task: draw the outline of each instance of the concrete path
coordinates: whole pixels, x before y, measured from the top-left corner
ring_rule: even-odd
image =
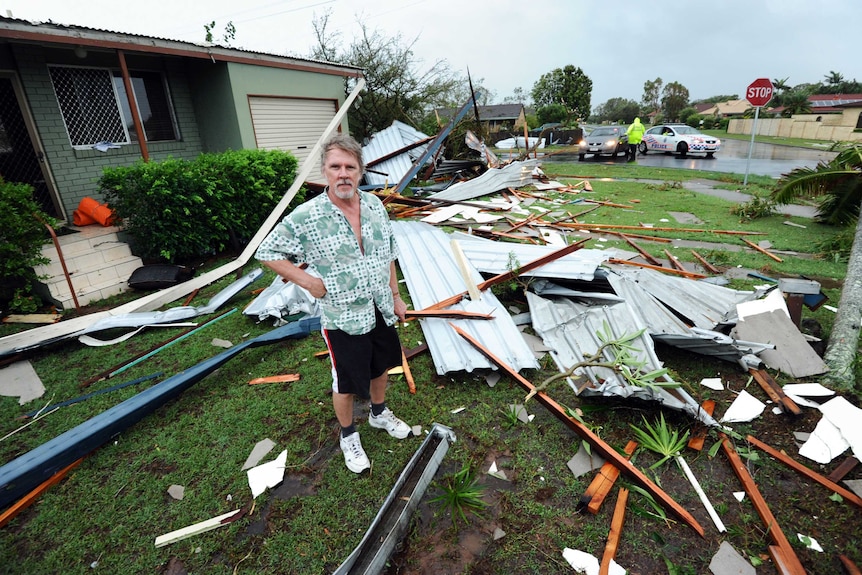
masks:
[[[749,201],[752,197],[751,195],[737,191],[713,188],[714,182],[710,180],[695,179],[682,182],[684,188],[695,192],[713,196],[739,203],[744,203]],[[786,204],[779,207],[780,213],[798,217],[813,218],[817,211],[816,207],[804,205],[790,204]]]

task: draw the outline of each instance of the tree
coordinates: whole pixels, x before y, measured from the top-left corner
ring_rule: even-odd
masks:
[[[672,121],[677,121],[680,113],[688,104],[689,92],[683,85],[677,82],[670,82],[664,88],[662,92],[662,110],[666,118]]]
[[[786,117],[789,117],[795,114],[806,114],[811,112],[811,105],[806,92],[800,91],[794,89],[782,95],[782,105],[785,107],[781,114]]]
[[[537,118],[540,126],[548,123],[564,123],[567,119],[568,113],[565,107],[561,104],[551,104],[541,107],[537,111]]]
[[[862,89],[862,85],[855,80],[847,81],[842,74],[836,71],[831,71],[824,76],[825,82],[818,85],[813,93],[824,94],[859,93]]]
[[[788,82],[789,78],[782,79],[772,79],[773,91],[773,97],[770,103],[775,107],[784,106],[784,96],[788,91],[792,89],[787,82]]]
[[[232,21],[229,21],[225,26],[222,36],[222,40],[225,46],[231,46],[231,42],[235,40],[236,28]],[[205,40],[208,44],[213,42],[213,30],[217,24],[214,19],[210,24],[204,24],[205,32]]]
[[[452,72],[444,59],[423,70],[412,49],[416,39],[408,43],[399,34],[389,38],[377,30],[370,30],[363,21],[358,21],[359,33],[349,46],[342,47],[340,33],[328,31],[330,11],[312,21],[317,42],[310,52],[312,58],[360,67],[364,72],[366,83],[359,102],[354,104],[348,112],[348,120],[352,134],[360,142],[369,136],[391,125],[394,119],[416,126],[434,107],[452,107],[451,94],[468,94],[467,82]],[[345,88],[349,92],[352,88],[349,81]],[[456,106],[463,105],[466,96]]]
[[[606,102],[596,107],[591,116],[591,120],[597,122],[618,122],[628,124],[632,122],[640,113],[640,107],[638,103],[632,100],[621,98],[611,98]]]
[[[787,84],[789,77],[782,79],[773,79],[772,82],[774,90],[781,92],[788,90],[791,87]]]
[[[860,324],[859,319],[862,315],[862,221],[859,217],[862,206],[862,145],[857,144],[847,148],[829,162],[821,162],[814,168],[796,168],[780,180],[772,197],[778,203],[788,203],[797,197],[819,197],[818,218],[826,223],[850,227],[855,225],[855,231],[848,261],[848,266],[835,321],[824,358],[830,369],[827,380],[840,388],[862,393],[862,385],[856,382],[854,368],[859,346]]]
[[[646,112],[658,112],[660,109],[659,105],[660,101],[660,96],[663,84],[662,78],[658,77],[653,81],[646,81],[644,84],[644,93],[642,99],[642,104]]]
[[[502,103],[505,104],[522,104],[527,105],[529,96],[522,87],[514,87],[512,94],[503,98]]]
[[[692,104],[699,103],[706,103],[713,104],[726,102],[740,99],[738,94],[728,94],[726,95],[718,95],[703,99],[692,102]]]
[[[679,121],[687,124],[696,128],[700,120],[700,116],[698,113],[696,108],[691,106],[687,106],[678,113],[678,117]]]
[[[826,79],[826,86],[833,86],[836,88],[844,83],[844,75],[839,72],[833,70],[829,70],[829,73],[824,76]]]
[[[535,105],[540,108],[552,104],[561,104],[566,110],[568,124],[573,120],[588,118],[590,111],[590,102],[592,86],[592,80],[578,67],[569,64],[563,68],[558,68],[542,75],[534,85],[531,94]]]

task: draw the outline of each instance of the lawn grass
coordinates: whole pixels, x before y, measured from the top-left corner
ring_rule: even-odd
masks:
[[[0,531],[0,573],[164,573],[170,560],[179,561],[189,573],[330,573],[358,543],[406,463],[421,444],[421,436],[397,441],[366,424],[367,405],[358,405],[357,423],[372,464],[371,475],[356,477],[345,468],[337,443],[338,427],[331,408],[329,361],[315,355],[326,347],[316,331],[308,337],[248,350],[86,458],[66,479]],[[402,376],[392,376],[387,402],[409,424],[450,426],[457,435],[407,535],[405,555],[392,562],[418,574],[423,557],[440,572],[513,573],[568,573],[560,551],[568,546],[601,556],[613,507],[613,494],[598,516],[574,512],[591,475],[575,478],[565,464],[581,446],[581,440],[533,400],[525,407],[535,418],[528,424],[511,422],[505,407],[524,402],[525,392],[505,378],[491,389],[481,373],[436,374],[431,357],[426,353],[410,360],[418,392],[410,395]],[[761,230],[777,249],[798,252],[779,264],[760,254],[723,248],[739,242],[721,234],[679,233],[682,239],[714,242],[716,247],[701,253],[724,267],[742,266],[768,274],[803,274],[828,280],[844,278],[846,264],[815,259],[812,238],[836,233],[800,218],[806,229],[784,226],[782,214],[745,222],[729,214],[730,203],[670,185],[688,177],[683,171],[619,166],[552,164],[566,182],[590,175],[594,192],[577,196],[549,194],[547,208],[578,213],[587,198],[633,205],[631,209],[602,207],[581,219],[594,223],[677,225],[669,212],[691,212],[705,222],[701,228]],[[704,540],[670,517],[666,522],[647,515],[648,501],[633,492],[618,561],[647,573],[667,573],[665,558],[682,573],[702,573],[723,539],[748,556],[762,555],[770,539],[747,500],[738,504],[731,492],[741,489],[723,459],[687,452],[686,458],[730,528],[724,537],[713,532],[698,499],[674,464],[648,473],[708,529]],[[49,346],[29,358],[47,388],[45,396],[22,407],[12,398],[0,397],[0,436],[22,425],[16,417],[39,406],[161,371],[168,377],[224,351],[211,343],[214,337],[238,343],[269,331],[273,326],[239,313],[273,277],[270,272],[221,308],[238,310],[110,380],[81,389],[80,382],[175,335],[174,330],[152,329],[116,346],[89,349],[74,341]],[[815,554],[796,548],[811,573],[839,572],[834,556],[839,551],[862,563],[862,548],[852,538],[860,526],[858,512],[799,481],[783,467],[763,456],[750,463],[783,528],[815,535],[829,553]],[[287,450],[286,484],[259,497],[251,515],[227,526],[156,550],[154,537],[250,504],[251,499],[242,465],[255,443],[268,437],[277,445],[265,461]],[[0,443],[0,461],[7,462],[156,383],[147,382],[63,408]],[[631,436],[629,425],[657,415],[655,405],[580,399],[560,382],[548,394],[567,406],[584,408],[586,422],[607,442],[620,449]],[[699,401],[712,397],[726,406],[728,396],[699,387],[702,377],[721,377],[733,389],[763,396],[737,366],[663,347],[658,353],[676,380]],[[447,478],[467,466],[476,472],[489,506],[484,520],[472,515],[470,527],[456,527],[444,511],[428,502]],[[809,413],[791,424],[769,413],[760,422],[735,426],[736,431],[767,437],[780,448],[793,449],[792,430],[812,429],[817,417]],[[398,326],[404,348],[417,347],[425,339],[417,321]],[[299,372],[299,382],[249,386],[250,378]],[[203,303],[234,280],[232,275],[203,288],[192,305]],[[546,355],[539,370],[524,370],[524,377],[538,383],[556,371]],[[482,546],[465,564],[465,532],[481,533]],[[520,290],[505,288],[498,291],[505,304],[526,310]],[[677,412],[664,412],[670,424],[682,432],[697,426]],[[638,452],[633,461],[644,470],[658,459],[653,453]],[[176,502],[165,492],[172,483],[185,486],[185,499]],[[485,474],[492,460],[508,474],[508,482]],[[613,238],[589,241],[591,246],[628,246]],[[829,311],[804,312],[830,326]],[[833,305],[839,298],[837,286],[823,288]],[[506,537],[490,543],[494,525],[506,531]],[[763,281],[751,278],[733,284],[744,289]],[[659,256],[663,244],[641,244]],[[673,249],[684,261],[689,250]],[[723,173],[721,182],[741,181]],[[2,336],[15,328],[3,325]]]

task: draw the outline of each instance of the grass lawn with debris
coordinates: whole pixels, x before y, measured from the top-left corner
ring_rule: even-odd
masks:
[[[423,437],[395,440],[367,425],[368,406],[356,403],[357,426],[372,464],[371,473],[359,477],[345,469],[331,404],[329,363],[319,331],[308,337],[248,350],[93,453],[0,531],[0,573],[212,573],[331,573],[356,547]],[[417,391],[411,395],[402,376],[392,376],[386,401],[400,418],[427,431],[435,422],[451,427],[457,437],[413,518],[404,541],[389,563],[388,574],[472,573],[571,573],[561,551],[571,547],[602,557],[618,491],[614,487],[598,514],[578,511],[578,504],[594,473],[575,477],[566,465],[584,442],[534,399],[526,402],[529,424],[513,418],[507,406],[524,403],[525,391],[505,376],[491,388],[481,372],[438,375],[427,352],[409,360]],[[239,313],[272,278],[270,272],[218,310],[238,309],[189,337],[112,378],[82,388],[81,383],[176,335],[170,328],[153,328],[112,347],[88,348],[73,340],[34,352],[28,358],[45,385],[46,395],[21,407],[15,398],[0,397],[0,436],[16,432],[0,441],[0,461],[5,463],[166,378],[224,351],[212,344],[214,337],[237,344],[273,328]],[[612,181],[592,180],[593,193],[578,196],[633,206],[629,208],[599,207],[578,221],[619,225],[660,224],[680,227],[668,212],[690,212],[708,229],[760,231],[783,257],[780,263],[741,247],[736,237],[713,233],[681,233],[678,237],[710,245],[700,253],[722,269],[742,266],[772,276],[801,274],[820,280],[831,305],[837,305],[846,264],[815,258],[812,237],[829,238],[837,231],[794,217],[806,229],[784,225],[782,214],[747,221],[730,214],[730,202],[681,189],[672,183],[692,176],[691,172],[642,168],[553,164],[555,176],[617,177]],[[636,490],[631,492],[616,561],[633,574],[704,574],[723,540],[757,565],[757,573],[775,573],[766,551],[772,538],[747,497],[740,502],[733,495],[743,489],[723,453],[709,454],[718,436],[712,431],[703,450],[682,453],[728,530],[719,534],[674,460],[650,469],[660,456],[638,450],[633,462],[698,521],[705,531],[704,538]],[[779,524],[809,574],[841,573],[840,553],[862,566],[862,515],[858,509],[744,442],[734,442]],[[714,399],[719,418],[743,388],[765,402],[768,397],[737,365],[659,345],[657,355],[695,400]],[[656,423],[662,410],[652,404],[578,398],[566,384],[556,382],[547,393],[559,403],[581,412],[584,423],[618,451],[635,435],[630,427]],[[264,462],[287,450],[285,482],[258,497],[249,513],[232,524],[156,549],[155,537],[252,504],[243,464],[255,444],[267,437],[276,444]],[[770,407],[752,423],[731,425],[736,433],[753,436],[827,476],[844,458],[820,466],[799,457],[793,431],[812,432],[821,414],[805,407],[801,416],[775,415]],[[467,522],[433,500],[453,476],[467,467],[475,473],[485,507],[466,514]],[[22,429],[24,412],[158,372],[161,377],[64,407]],[[503,303],[527,312],[522,281],[493,288]],[[663,416],[675,431],[697,433],[701,426],[680,413],[666,409]],[[407,350],[425,341],[419,324],[399,325],[401,341]],[[538,370],[524,370],[523,376],[536,384],[557,372],[547,354]],[[232,275],[202,289],[193,304],[202,304],[235,279]],[[288,373],[300,374],[297,382],[249,385],[250,379]],[[630,249],[620,238],[591,233],[589,245]],[[570,197],[563,206],[548,195],[548,209],[579,213],[586,203]],[[822,309],[803,313],[830,329],[832,313]],[[704,377],[720,377],[727,389],[715,392],[698,384]],[[638,240],[651,254],[664,259],[665,244]],[[796,533],[815,538],[825,552],[805,548]],[[166,493],[171,484],[186,488],[181,501]],[[734,280],[734,287],[747,290],[759,280]],[[631,177],[664,181],[665,185],[630,181]],[[507,479],[487,474],[493,462]],[[693,262],[688,250],[677,250],[679,259]],[[2,325],[0,336],[22,327]],[[740,182],[722,173],[724,186]],[[862,479],[859,466],[846,478]],[[793,381],[772,373],[779,384]],[[637,486],[623,476],[619,485]],[[769,180],[753,183],[768,190]],[[104,340],[119,333],[98,333]]]

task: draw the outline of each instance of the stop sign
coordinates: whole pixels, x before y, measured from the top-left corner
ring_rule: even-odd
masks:
[[[767,78],[758,78],[748,86],[746,93],[746,98],[751,105],[755,107],[762,107],[771,99],[773,91],[773,86],[771,81]]]

